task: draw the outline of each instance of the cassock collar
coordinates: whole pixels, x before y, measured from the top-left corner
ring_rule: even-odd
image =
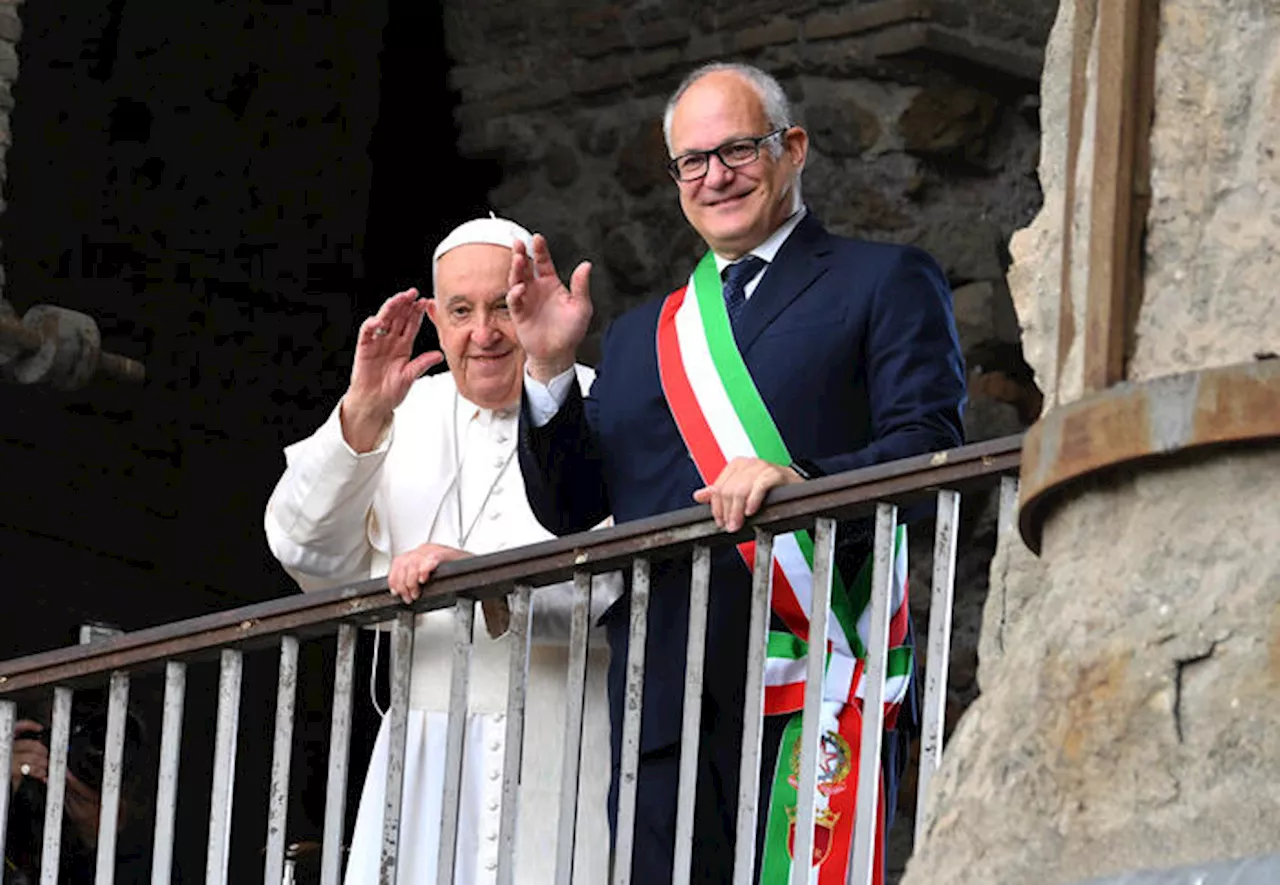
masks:
[[[459,429],[467,427],[472,420],[478,421],[481,427],[487,428],[496,421],[503,422],[514,419],[518,412],[518,406],[514,405],[495,410],[482,407],[471,402],[459,392],[457,399],[457,407],[456,418]]]

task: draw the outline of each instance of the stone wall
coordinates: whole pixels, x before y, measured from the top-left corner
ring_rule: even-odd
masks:
[[[665,293],[685,277],[705,247],[683,220],[666,164],[660,121],[666,98],[685,73],[705,61],[741,58],[779,76],[813,142],[802,193],[817,215],[836,233],[921,245],[939,258],[953,286],[958,326],[970,374],[969,436],[972,441],[1017,432],[1039,415],[1041,398],[1021,357],[1019,327],[1005,282],[1008,237],[1031,219],[1041,200],[1035,170],[1039,141],[1036,94],[1042,48],[1055,6],[1045,0],[954,3],[919,0],[825,3],[808,0],[682,2],[515,4],[499,0],[446,0],[445,39],[460,100],[460,151],[499,166],[502,179],[488,195],[493,208],[547,234],[561,273],[590,258],[596,314],[588,361],[608,320],[642,300]],[[978,637],[995,529],[995,500],[978,495],[964,502],[948,718],[952,725],[977,694]],[[930,583],[932,526],[915,526],[910,549],[913,587],[927,588]],[[899,864],[910,849],[915,784],[906,784],[893,857]],[[919,636],[927,635],[928,599],[924,590],[913,595],[912,608]]]
[[[904,881],[910,885],[1019,885],[1028,881],[1064,885],[1098,875],[1254,854],[1273,849],[1280,820],[1273,781],[1280,749],[1275,733],[1280,573],[1273,540],[1280,531],[1273,481],[1280,464],[1274,448],[1187,454],[1095,475],[1055,503],[1044,525],[1041,556],[1033,556],[1014,532],[1000,539],[982,629],[979,698],[960,723],[934,785],[934,815]],[[1280,120],[1280,18],[1274,4],[1243,0],[1160,0],[1150,187],[1140,304],[1130,317],[1126,375],[1130,382],[1273,357],[1280,341],[1280,298],[1274,285],[1274,244],[1280,209],[1280,168],[1272,150]],[[1075,14],[1093,15],[1098,4],[1063,2],[1045,55],[1040,172],[1045,205],[1031,226],[1013,236],[1010,278],[1028,360],[1051,408],[1084,400],[1083,348],[1095,107],[1099,93],[1097,38]],[[1067,124],[1073,54],[1085,61],[1085,104],[1074,205],[1066,206]],[[1060,300],[1064,214],[1074,226],[1070,293]],[[1145,416],[1135,413],[1096,431],[1098,446],[1137,429]],[[1072,47],[1072,33],[1084,34],[1088,42]]]
[[[683,278],[704,247],[680,216],[673,184],[667,176],[659,119],[668,93],[688,70],[711,59],[750,60],[780,76],[812,138],[813,150],[804,178],[803,194],[820,217],[838,233],[920,244],[940,259],[957,291],[957,314],[971,367],[1027,378],[1017,351],[1018,327],[1004,284],[1007,237],[1030,218],[1041,200],[1034,175],[1038,136],[1033,92],[1052,4],[1046,2],[965,4],[899,0],[838,4],[769,0],[741,3],[603,5],[595,3],[536,5],[448,0],[445,7],[446,45],[455,64],[450,79],[460,93],[460,148],[466,155],[496,161],[504,178],[489,194],[492,206],[548,234],[559,265],[566,271],[585,257],[595,262],[596,331],[637,301],[665,292]],[[977,433],[990,436],[1021,426],[1012,412]],[[1023,393],[988,381],[997,398],[1016,399]],[[1039,407],[1019,400],[1019,407],[1033,415]]]

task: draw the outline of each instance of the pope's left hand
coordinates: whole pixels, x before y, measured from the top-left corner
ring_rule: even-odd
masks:
[[[726,532],[737,532],[742,526],[746,518],[755,515],[762,505],[769,490],[779,486],[804,481],[791,467],[784,467],[756,458],[738,457],[729,462],[714,483],[694,492],[693,497],[696,502],[710,504],[716,524]]]

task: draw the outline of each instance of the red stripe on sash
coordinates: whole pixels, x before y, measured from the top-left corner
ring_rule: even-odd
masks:
[[[672,293],[665,301],[658,320],[657,345],[660,383],[682,438],[704,482],[709,485],[717,479],[728,463],[703,414],[690,384],[680,352],[675,317],[687,294],[687,286]],[[772,596],[772,608],[794,634],[808,641],[808,620],[785,576],[780,564],[775,559],[773,571],[774,592]],[[755,541],[746,541],[737,546],[749,572],[754,570]]]

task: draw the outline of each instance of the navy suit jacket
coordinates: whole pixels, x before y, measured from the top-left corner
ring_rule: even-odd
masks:
[[[920,249],[847,239],[829,234],[810,212],[784,243],[739,314],[738,344],[751,375],[793,457],[829,474],[961,445],[965,377],[947,280],[933,259]],[[573,384],[568,399],[548,425],[535,429],[526,404],[521,417],[520,459],[531,509],[547,529],[558,535],[586,530],[611,513],[619,523],[693,506],[692,492],[705,485],[686,449],[660,388],[656,352],[656,329],[662,299],[654,299],[618,317],[606,332],[595,382],[585,401]],[[680,741],[690,568],[686,560],[652,563],[641,752],[654,751]],[[713,552],[705,688],[709,714],[741,719],[751,577],[732,545]],[[626,594],[603,617],[612,650],[609,684],[615,766],[618,755],[628,629]],[[836,561],[850,579],[868,551],[864,540],[841,528]]]

